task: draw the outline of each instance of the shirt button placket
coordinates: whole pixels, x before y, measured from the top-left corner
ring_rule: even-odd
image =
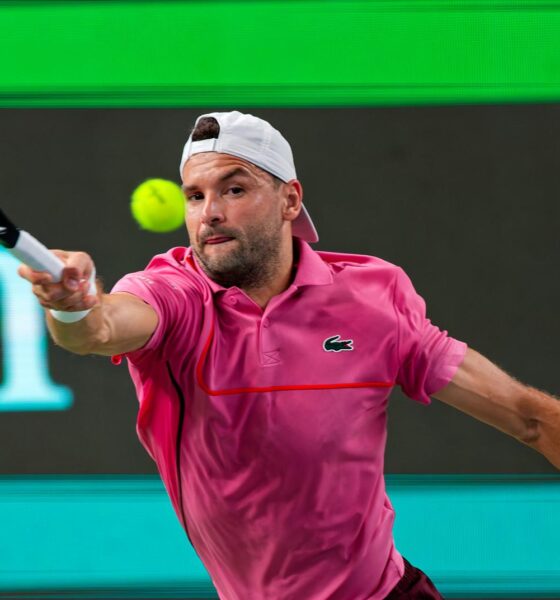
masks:
[[[261,350],[260,355],[261,364],[264,366],[272,366],[280,363],[279,353],[274,340],[270,329],[271,321],[267,316],[261,321],[260,340],[260,346]]]

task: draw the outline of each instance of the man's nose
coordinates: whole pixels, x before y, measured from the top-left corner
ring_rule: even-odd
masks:
[[[210,225],[223,222],[225,218],[223,203],[217,195],[211,194],[206,196],[201,215],[201,219],[204,224]]]

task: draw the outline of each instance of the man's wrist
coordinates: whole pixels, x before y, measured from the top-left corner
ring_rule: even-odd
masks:
[[[81,311],[65,311],[49,309],[50,313],[55,320],[65,323],[73,323],[81,320],[87,316],[91,312],[92,308]],[[96,272],[93,268],[89,281],[89,286],[88,295],[97,295],[96,276]]]

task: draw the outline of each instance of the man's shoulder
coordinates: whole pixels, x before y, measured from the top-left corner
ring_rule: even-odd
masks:
[[[322,260],[335,272],[339,271],[360,272],[385,273],[394,275],[403,269],[399,266],[384,259],[371,255],[346,253],[326,251],[316,251]]]
[[[147,271],[157,271],[169,269],[174,269],[178,271],[185,271],[185,261],[188,254],[188,248],[184,247],[174,247],[164,252],[153,256],[144,270]]]
[[[189,248],[183,247],[174,247],[164,252],[153,256],[144,269],[126,274],[121,281],[142,281],[153,289],[161,288],[166,289],[172,288],[179,289],[186,289],[202,291],[205,287],[201,276],[191,263]]]

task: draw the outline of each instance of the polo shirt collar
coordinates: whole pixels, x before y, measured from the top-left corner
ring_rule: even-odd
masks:
[[[296,271],[296,275],[292,284],[296,287],[300,287],[308,285],[326,285],[332,283],[333,277],[330,269],[317,252],[312,249],[309,244],[297,238],[293,238],[298,250],[299,259],[295,265]],[[199,275],[207,282],[213,293],[224,292],[232,288],[225,288],[210,278],[202,269],[197,262],[193,254],[192,247],[188,247],[184,261],[191,264]]]
[[[297,271],[293,283],[294,287],[301,287],[307,285],[325,285],[333,283],[333,278],[331,270],[318,253],[313,250],[308,243],[298,238],[293,238],[299,250],[299,259],[296,267]]]

